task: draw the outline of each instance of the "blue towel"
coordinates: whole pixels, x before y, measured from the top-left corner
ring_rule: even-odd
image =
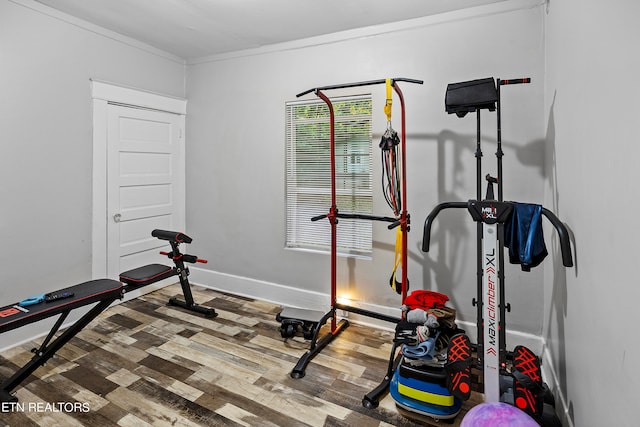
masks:
[[[511,263],[521,265],[523,271],[530,271],[531,268],[539,265],[548,254],[544,240],[541,217],[542,211],[542,206],[538,205],[513,202],[514,208],[510,219],[505,224],[505,240],[504,245],[509,248],[509,258]]]
[[[433,359],[435,352],[436,337],[431,337],[424,341],[418,344],[413,346],[405,344],[402,345],[402,352],[404,356],[414,359],[419,359],[429,361]]]

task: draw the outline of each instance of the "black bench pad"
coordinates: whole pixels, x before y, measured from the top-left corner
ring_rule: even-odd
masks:
[[[148,285],[176,275],[176,272],[174,268],[160,264],[151,264],[140,267],[124,272],[120,274],[120,281],[128,285],[127,290]]]
[[[50,302],[43,302],[23,308],[22,310],[17,308],[18,304],[13,304],[0,308],[0,333],[2,333],[55,315],[61,313],[99,301],[112,300],[121,298],[123,290],[122,283],[109,279],[99,279],[86,282],[59,290],[54,293],[74,293],[73,297]]]

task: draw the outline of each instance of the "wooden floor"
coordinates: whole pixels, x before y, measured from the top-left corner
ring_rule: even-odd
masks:
[[[304,378],[294,379],[288,374],[309,345],[301,338],[284,340],[280,335],[275,317],[281,308],[277,305],[221,293],[194,286],[194,298],[199,303],[216,309],[219,317],[208,319],[166,305],[168,298],[180,294],[180,286],[174,285],[108,309],[59,351],[58,355],[15,390],[19,403],[10,407],[3,405],[0,409],[0,426],[219,426],[396,426],[443,425],[428,419],[414,421],[400,415],[392,398],[388,394],[376,409],[365,409],[361,403],[363,396],[377,386],[385,375],[392,339],[390,332],[353,324],[310,362]],[[7,378],[32,357],[30,350],[38,344],[32,342],[6,352],[0,356],[0,379]],[[475,392],[451,425],[458,426],[464,414],[480,398]]]

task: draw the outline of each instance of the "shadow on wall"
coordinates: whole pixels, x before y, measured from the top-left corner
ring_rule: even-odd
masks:
[[[468,228],[460,226],[461,221],[472,221],[467,212],[461,211],[438,215],[431,237],[431,250],[429,254],[421,252],[422,240],[415,249],[421,256],[424,267],[422,281],[424,289],[435,289],[450,296],[453,306],[462,306],[459,301],[455,301],[456,292],[452,292],[460,282],[468,286],[469,281],[473,281],[475,277],[464,277],[464,267],[470,260],[464,258],[465,239],[476,239],[475,233],[469,233]],[[437,198],[438,202],[451,201],[465,201],[476,198],[477,194],[469,194],[464,181],[469,167],[476,168],[477,134],[462,134],[449,130],[444,130],[437,134],[424,134],[411,136],[423,141],[435,140],[437,145]],[[511,141],[502,141],[503,149],[512,149],[516,159],[521,165],[535,168],[543,179],[545,178],[544,157],[545,139],[536,139],[524,145]],[[481,138],[481,150],[488,151],[487,145],[492,147],[493,153],[497,142],[495,138]],[[481,198],[484,198],[485,185],[483,172],[480,189]],[[493,161],[490,166],[483,170],[495,170]],[[417,259],[416,253],[409,253],[410,257]],[[431,284],[431,277],[435,278],[435,283]],[[413,228],[422,227],[414,223]]]
[[[547,322],[550,326],[547,330],[546,341],[557,344],[549,347],[553,362],[556,367],[561,392],[566,397],[570,396],[567,389],[566,342],[565,319],[567,314],[568,298],[566,268],[559,262],[554,262],[553,277],[553,283],[551,291],[551,306],[549,310]],[[552,203],[552,210],[560,217],[559,213],[560,207],[559,203],[560,195],[558,184],[556,157],[556,135],[554,110],[556,97],[555,93],[550,107],[546,137],[547,149],[546,153],[548,168],[550,196]],[[578,260],[575,236],[571,228],[565,224],[569,232],[571,243],[574,250],[574,261],[575,275],[578,276]],[[558,241],[554,241],[552,245],[552,259],[556,260],[561,258]],[[573,402],[569,402],[568,414],[573,424],[574,420]],[[558,335],[552,338],[549,333],[554,325]],[[552,324],[555,319],[556,325]]]
[[[463,253],[466,239],[471,238],[467,228],[460,226],[460,220],[467,220],[465,212],[452,212],[452,214],[439,216],[437,220],[438,225],[431,237],[431,241],[438,242],[436,253],[427,258],[429,268],[424,270],[425,282],[432,276],[429,270],[433,271],[437,289],[450,296],[453,307],[461,307],[465,305],[460,301],[456,301],[457,292],[453,290],[462,284],[467,285],[467,278],[462,277],[466,260]],[[465,201],[475,196],[468,194],[463,194],[466,188],[464,181],[466,166],[470,165],[474,155],[476,135],[460,134],[450,130],[442,130],[437,137],[437,187],[438,201]],[[451,159],[446,159],[447,143],[451,146]]]

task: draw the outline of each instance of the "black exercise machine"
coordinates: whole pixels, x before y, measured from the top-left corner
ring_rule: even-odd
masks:
[[[43,365],[63,346],[74,337],[88,324],[107,308],[117,299],[121,299],[125,289],[120,282],[108,279],[98,279],[68,287],[49,294],[44,294],[13,304],[0,308],[0,334],[56,315],[60,315],[40,346],[32,350],[34,357],[9,378],[0,383],[0,402],[16,402],[17,398],[10,393],[39,367]],[[95,303],[92,308],[54,339],[58,331],[72,310],[89,305]]]
[[[472,300],[477,309],[477,344],[472,346],[476,351],[476,365],[483,373],[484,401],[493,402],[503,401],[524,409],[537,406],[536,420],[543,426],[555,426],[560,424],[552,407],[554,403],[547,386],[538,378],[537,384],[516,369],[515,352],[506,351],[506,312],[510,310],[510,305],[505,302],[504,252],[505,246],[505,224],[512,219],[517,203],[503,200],[500,87],[504,85],[530,83],[528,78],[505,80],[490,78],[452,84],[447,87],[446,106],[448,113],[455,113],[460,117],[475,111],[477,119],[477,145],[476,150],[477,198],[466,202],[445,202],[438,205],[427,216],[424,226],[422,251],[429,252],[432,223],[441,211],[448,209],[466,209],[477,224],[477,297]],[[486,195],[482,198],[480,131],[480,109],[496,110],[497,102],[497,177],[486,175],[487,186]],[[552,212],[541,206],[535,205],[541,217],[547,218],[558,233],[563,264],[566,268],[573,266],[569,236],[565,226]],[[527,395],[537,401],[526,402],[515,396],[516,380],[533,392]],[[521,345],[516,348],[527,350],[528,364],[539,368],[539,358]],[[498,196],[496,200],[493,189],[495,183],[498,187]],[[466,362],[471,366],[471,360],[454,362],[461,366]],[[522,263],[523,271],[529,267]]]
[[[163,255],[165,255],[174,262],[174,266],[172,267],[161,264],[150,264],[127,271],[120,274],[120,281],[134,287],[140,287],[149,285],[173,276],[178,276],[182,289],[184,297],[184,301],[174,297],[169,300],[168,305],[177,306],[199,313],[211,318],[218,316],[213,308],[205,307],[199,305],[194,302],[188,277],[190,273],[188,267],[185,266],[185,262],[190,263],[207,263],[207,260],[201,259],[194,255],[184,254],[180,252],[179,245],[183,243],[188,244],[192,242],[191,238],[183,233],[156,229],[152,231],[151,235],[161,240],[168,241],[171,247],[171,252],[159,252]]]

